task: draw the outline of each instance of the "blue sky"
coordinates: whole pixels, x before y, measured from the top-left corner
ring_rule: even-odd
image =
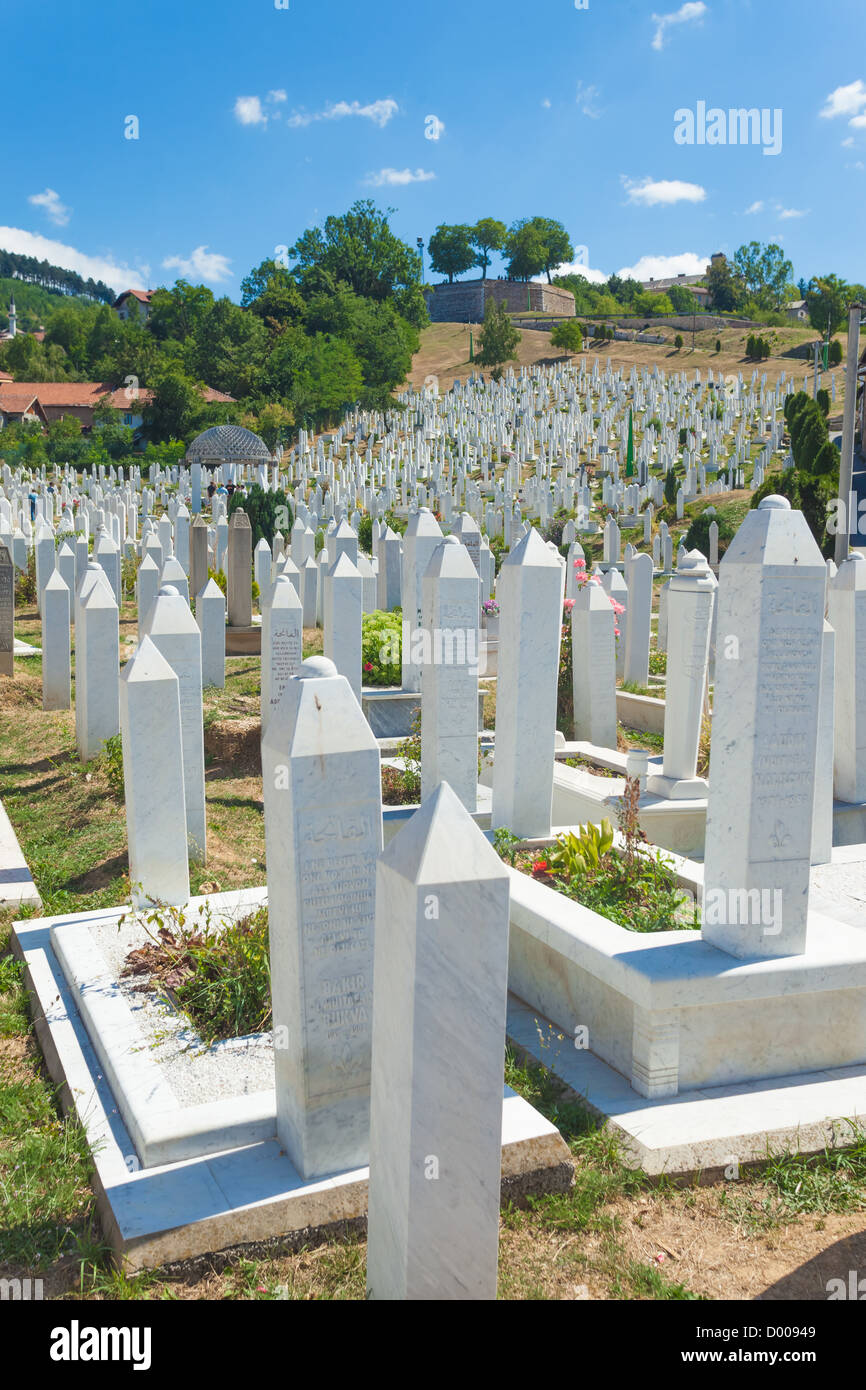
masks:
[[[714,250],[731,254],[744,240],[780,241],[800,277],[832,271],[866,283],[866,7],[863,0],[838,0],[828,8],[807,0],[583,0],[500,0],[496,5],[450,0],[429,5],[413,0],[156,0],[136,6],[43,0],[39,7],[3,6],[4,102],[0,244],[105,279],[116,287],[164,285],[183,275],[237,298],[242,275],[309,227],[364,196],[396,209],[394,228],[405,240],[428,239],[438,223],[543,215],[562,219],[594,278],[629,269],[640,278],[700,270]],[[679,144],[674,137],[676,111],[697,113],[700,101],[709,109],[752,108],[781,113],[781,153],[766,155],[761,144]],[[129,116],[138,118],[138,139],[124,138]]]

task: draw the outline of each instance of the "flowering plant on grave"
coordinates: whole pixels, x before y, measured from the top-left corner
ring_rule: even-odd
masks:
[[[489,617],[498,617],[500,613],[499,602],[489,599],[482,602],[482,611]]]

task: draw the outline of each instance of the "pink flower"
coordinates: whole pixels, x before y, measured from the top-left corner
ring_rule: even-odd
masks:
[[[564,609],[569,612],[573,609],[575,601],[572,599],[568,599],[564,600]]]
[[[371,672],[374,668],[372,663],[366,662],[364,665],[365,672]]]
[[[574,561],[574,568],[577,570],[585,570],[586,567],[584,559],[578,559]]]
[[[616,616],[621,615],[625,610],[624,606],[612,598],[610,599],[611,605]]]

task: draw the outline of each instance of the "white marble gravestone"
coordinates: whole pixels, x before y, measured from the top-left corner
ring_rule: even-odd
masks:
[[[270,603],[264,608],[262,628],[261,679],[261,725],[264,732],[272,712],[277,705],[289,680],[298,673],[302,660],[303,637],[302,624],[303,617],[302,606],[293,585],[286,575],[278,575],[274,585]]]
[[[149,903],[184,905],[190,896],[184,787],[179,683],[176,673],[146,634],[120,673],[119,684],[120,729],[123,749],[124,783],[130,879],[133,905],[137,908]]]
[[[309,1179],[365,1165],[369,1154],[369,1106],[376,858],[382,847],[380,761],[379,748],[349,684],[326,657],[306,660],[273,712],[262,745],[278,1135],[300,1176]]]
[[[209,579],[197,596],[195,602],[195,618],[201,634],[202,654],[202,687],[225,688],[226,609],[225,597],[214,579]]]
[[[323,638],[324,655],[334,662],[340,674],[346,676],[357,699],[361,698],[362,678],[362,622],[363,582],[360,573],[347,554],[343,553],[325,574],[324,583]]]
[[[552,803],[559,658],[562,617],[560,567],[536,529],[532,528],[503,560],[499,578],[500,625],[493,789],[493,826],[507,828],[522,838],[541,837],[549,835]]]
[[[103,741],[119,733],[118,677],[119,661],[119,611],[108,584],[98,564],[99,576],[93,576],[94,582],[83,593],[76,628],[75,661],[75,695],[76,739],[79,756],[84,763],[100,755]]]
[[[190,857],[201,862],[206,860],[206,823],[203,730],[201,633],[186,601],[171,585],[161,588],[147,616],[146,632],[178,677],[181,717],[183,768],[188,844]]]
[[[600,584],[590,581],[575,590],[571,619],[572,627],[572,665],[574,721],[574,738],[579,741],[587,741],[597,746],[614,749],[617,745],[615,618],[608,596]]]
[[[696,775],[710,647],[710,639],[717,581],[705,557],[696,549],[688,554],[668,585],[668,647],[663,756],[661,768],[656,763],[646,785],[649,792],[676,800],[699,799],[707,795],[707,782]]]
[[[866,557],[855,552],[844,560],[830,581],[828,595],[828,618],[836,633],[835,672],[835,700],[834,779],[835,795],[841,802],[866,803]]]
[[[42,614],[42,697],[43,711],[68,710],[71,704],[71,593],[59,570],[55,570],[47,582],[43,591]]]
[[[735,957],[776,957],[803,954],[806,938],[826,576],[825,564],[802,513],[791,510],[788,500],[772,495],[747,514],[720,565],[712,746],[705,852],[703,938]]]
[[[435,550],[422,583],[422,626],[429,639],[421,672],[422,721],[421,732],[421,794],[424,799],[443,781],[447,781],[468,811],[476,811],[478,772],[478,622],[480,583],[477,570],[467,549],[452,535]]]
[[[442,782],[381,855],[377,873],[374,1019],[367,1264],[368,1297],[377,1300],[492,1300],[496,1297],[500,1198],[503,1068],[508,962],[509,874],[447,782]]]

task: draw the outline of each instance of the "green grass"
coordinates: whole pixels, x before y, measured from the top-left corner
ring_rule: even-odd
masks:
[[[91,1251],[100,1244],[92,1223],[91,1161],[84,1132],[75,1120],[59,1118],[54,1094],[41,1078],[0,1083],[0,1266],[11,1265],[42,1272],[64,1255]]]

